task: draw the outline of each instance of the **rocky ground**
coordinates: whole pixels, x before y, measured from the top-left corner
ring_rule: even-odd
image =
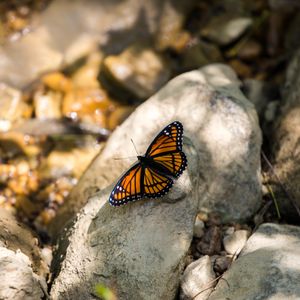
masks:
[[[144,3],[136,0],[114,1],[68,1],[64,0],[38,1],[6,1],[0,4],[0,209],[0,299],[210,299],[299,299],[300,262],[300,143],[300,54],[299,35],[300,5],[295,0],[217,1],[148,1]],[[134,142],[139,153],[144,153],[154,136],[165,126],[177,119],[184,125],[183,150],[188,158],[188,166],[167,195],[158,199],[147,199],[116,208],[108,205],[108,197],[117,179],[135,160],[136,153],[130,140]]]

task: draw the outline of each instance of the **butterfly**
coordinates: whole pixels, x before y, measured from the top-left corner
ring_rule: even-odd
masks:
[[[118,181],[111,193],[109,199],[109,203],[113,206],[119,206],[129,202],[138,200],[142,198],[155,198],[163,196],[169,191],[173,184],[175,179],[179,177],[185,169],[187,165],[187,160],[182,148],[183,126],[179,121],[175,121],[164,128],[154,139],[143,156],[137,156],[138,160]]]

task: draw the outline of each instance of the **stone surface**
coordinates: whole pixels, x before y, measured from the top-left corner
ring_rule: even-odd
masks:
[[[210,63],[218,62],[222,62],[223,58],[221,53],[217,46],[211,43],[206,42],[199,39],[195,41],[195,43],[185,49],[182,56],[182,68],[187,70],[202,67]]]
[[[221,214],[223,222],[229,221],[247,219],[255,212],[261,201],[260,166],[260,157],[261,135],[254,106],[243,96],[239,89],[239,83],[232,69],[220,64],[215,64],[201,69],[180,75],[171,81],[155,95],[138,107],[122,125],[114,131],[101,155],[97,157],[81,179],[79,183],[61,209],[51,229],[52,233],[59,232],[64,222],[74,215],[86,202],[88,197],[97,189],[104,189],[120,176],[135,160],[115,160],[115,158],[137,156],[129,139],[133,139],[139,153],[144,153],[150,142],[158,131],[171,122],[177,119],[182,122],[185,129],[185,140],[189,141],[194,144],[198,155],[197,165],[200,181],[200,189],[205,186],[206,192],[199,196],[199,208],[205,212],[216,211]]]
[[[44,299],[47,295],[46,275],[48,271],[47,267],[41,258],[40,251],[38,247],[38,241],[24,224],[19,223],[12,214],[4,210],[0,210],[0,270],[0,299],[14,299],[18,300],[27,299],[31,300]]]
[[[251,18],[245,17],[241,17],[233,16],[229,14],[222,14],[218,16],[214,16],[210,22],[201,30],[201,36],[207,39],[216,43],[221,46],[224,46],[229,44],[237,39],[246,32],[247,29],[251,26],[253,22]]]
[[[274,133],[273,154],[275,158],[274,171],[287,192],[287,195],[283,190],[277,178],[275,178],[273,172],[269,172],[274,179],[272,182],[272,187],[276,194],[276,199],[278,203],[281,214],[287,215],[290,218],[294,218],[299,219],[300,211],[300,142],[299,144],[300,135],[300,54],[299,50],[290,64],[287,73],[285,86],[283,90],[283,102],[281,102],[281,112],[273,129]],[[296,208],[296,206],[298,210],[298,214]]]
[[[195,220],[194,227],[194,237],[199,238],[200,238],[203,236],[204,232],[203,229],[204,231],[204,222],[197,216]]]
[[[101,283],[113,289],[119,299],[174,299],[178,286],[180,274],[184,266],[184,259],[187,254],[192,237],[193,227],[193,220],[197,210],[196,193],[192,189],[191,178],[195,177],[195,169],[184,172],[178,181],[178,185],[174,187],[165,199],[157,199],[152,202],[148,199],[118,208],[110,206],[107,201],[111,187],[91,198],[69,232],[68,237],[64,237],[54,259],[58,265],[60,257],[64,257],[58,277],[54,281],[51,292],[52,299],[92,299],[92,294],[97,283]],[[193,162],[192,156],[187,157]]]
[[[10,129],[13,122],[17,121],[19,119],[26,116],[26,113],[29,109],[28,105],[23,101],[22,96],[20,91],[9,86],[3,83],[0,83],[0,108],[1,106],[0,115],[0,131],[6,131]]]
[[[64,222],[89,199],[88,203],[64,232],[60,236],[59,250],[54,257],[54,270],[59,270],[51,291],[52,299],[72,299],[77,298],[90,299],[96,283],[103,283],[112,288],[120,299],[174,299],[179,284],[179,280],[190,245],[193,233],[194,219],[200,207],[213,210],[218,209],[223,215],[223,219],[240,219],[251,215],[260,203],[259,158],[261,138],[254,107],[244,97],[238,88],[239,82],[231,69],[223,65],[212,65],[206,68],[181,75],[171,81],[155,95],[136,109],[126,121],[113,132],[104,149],[81,178],[80,182],[59,214],[52,224],[51,233],[60,232]],[[132,164],[129,160],[115,160],[116,157],[127,157],[135,154],[129,138],[133,139],[139,152],[143,153],[157,132],[173,120],[180,120],[185,128],[183,149],[187,156],[188,167],[168,194],[163,199],[146,199],[117,208],[109,206],[108,199],[114,180]]]
[[[233,233],[233,234],[226,236],[223,240],[224,247],[227,253],[234,255],[238,255],[241,251],[246,243],[247,239],[249,234],[247,230],[238,230]]]
[[[118,89],[115,88],[111,91],[113,92],[119,89],[121,94],[123,93],[122,99],[124,96],[124,91],[141,99],[145,99],[153,94],[163,85],[167,82],[171,75],[170,68],[163,56],[151,49],[152,48],[138,45],[133,45],[119,55],[111,56],[106,57],[103,62],[103,73],[112,87],[118,87]]]
[[[34,20],[31,32],[14,41],[8,41],[0,47],[1,66],[0,71],[0,82],[4,82],[16,87],[23,88],[45,73],[73,63],[77,60],[95,51],[100,46],[106,54],[119,53],[129,45],[138,40],[150,40],[165,23],[160,21],[166,15],[162,13],[162,6],[183,7],[181,0],[167,0],[163,2],[154,0],[143,2],[137,0],[113,1],[55,0],[50,2],[46,9],[40,14],[38,19]],[[184,5],[189,2],[195,3],[195,0],[184,1]]]
[[[79,178],[86,169],[93,159],[98,153],[102,146],[96,143],[95,139],[90,136],[82,137],[79,141],[76,136],[73,136],[73,140],[71,137],[64,141],[62,140],[54,146],[52,150],[49,154],[46,159],[44,159],[39,168],[40,175],[44,178],[58,178],[62,176],[69,175]]]
[[[212,291],[215,284],[215,275],[212,268],[212,263],[209,256],[203,256],[203,257],[189,264],[185,270],[181,280],[180,287],[180,294],[179,299],[184,300],[190,300],[194,299],[197,300],[201,300],[208,299],[208,297]]]
[[[62,117],[61,108],[62,99],[62,95],[61,94],[50,91],[46,93],[42,93],[38,91],[34,96],[35,117],[39,119],[57,119]]]
[[[300,287],[299,283],[300,277],[300,228],[295,226],[272,224],[262,224],[259,228],[249,239],[239,258],[233,263],[229,270],[223,276],[223,280],[220,280],[215,290],[208,299],[211,300],[236,299],[242,300],[267,299],[288,299],[295,300],[300,298]]]

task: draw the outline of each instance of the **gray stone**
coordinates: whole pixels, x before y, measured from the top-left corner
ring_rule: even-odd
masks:
[[[198,215],[195,220],[194,227],[194,232],[193,236],[197,238],[201,238],[203,236],[204,230],[203,232],[204,228],[204,223],[200,218],[199,220]]]
[[[199,194],[199,209],[206,212],[217,211],[221,216],[223,221],[241,221],[250,217],[257,209],[261,202],[260,159],[261,134],[254,106],[243,96],[239,89],[239,82],[233,70],[221,64],[214,64],[201,69],[180,75],[171,81],[155,95],[138,107],[122,125],[114,131],[105,148],[85,173],[78,184],[60,210],[50,229],[54,235],[61,230],[64,222],[74,216],[86,202],[88,197],[96,189],[104,189],[120,176],[135,160],[114,160],[121,157],[135,157],[136,153],[130,141],[132,138],[140,153],[144,153],[156,133],[169,123],[177,119],[182,122],[185,130],[185,141],[195,146],[198,158],[197,165],[200,180],[199,187],[201,191],[204,185],[207,192]]]
[[[234,255],[238,255],[239,254],[246,243],[249,234],[247,230],[237,230],[232,234],[224,237],[223,241],[224,247],[227,253]]]
[[[259,228],[249,239],[240,256],[232,265],[230,269],[223,276],[223,280],[220,280],[215,290],[208,299],[210,300],[236,299],[243,300],[268,299],[288,299],[295,300],[300,298],[300,234],[300,228],[295,226],[272,224],[262,224]]]
[[[179,284],[179,280],[191,242],[195,217],[200,207],[220,211],[224,220],[245,218],[254,213],[260,202],[260,151],[261,137],[255,110],[239,90],[239,82],[231,68],[223,65],[211,65],[211,66],[181,75],[171,81],[155,95],[138,107],[123,124],[114,131],[103,150],[91,165],[53,223],[51,229],[55,236],[60,231],[59,250],[54,257],[54,264],[60,271],[54,282],[51,292],[52,299],[91,299],[91,294],[96,284],[101,283],[113,288],[120,299],[174,299]],[[139,152],[144,153],[156,133],[173,120],[180,120],[185,128],[183,149],[187,156],[188,167],[168,194],[161,199],[145,199],[117,208],[109,206],[108,200],[114,181],[133,163],[128,160],[115,160],[115,158],[136,155],[130,141],[132,137]],[[64,222],[83,205],[97,188],[101,191],[89,200],[65,233],[61,233]]]
[[[26,299],[30,300],[45,299],[47,295],[46,275],[48,271],[48,268],[41,258],[40,250],[37,245],[37,239],[24,224],[17,222],[16,218],[10,213],[8,211],[2,210],[0,213],[0,293],[0,299],[8,299],[21,300]]]
[[[180,300],[201,300],[208,299],[208,297],[212,291],[215,285],[215,274],[212,268],[212,264],[209,256],[206,255],[188,265],[184,272],[183,276],[181,280],[180,289]]]
[[[227,45],[234,41],[244,34],[247,29],[252,25],[253,21],[251,18],[245,17],[233,16],[230,14],[222,14],[224,15],[214,16],[211,20],[201,31],[201,36],[222,46]]]
[[[300,211],[300,155],[300,142],[299,144],[300,135],[300,51],[298,51],[288,67],[285,84],[282,97],[280,110],[281,112],[274,123],[273,132],[274,132],[273,155],[275,159],[274,167],[274,171],[270,172],[273,192],[275,193],[276,199],[281,213],[290,219],[292,218],[299,219]],[[286,192],[283,191],[282,186],[284,186]]]

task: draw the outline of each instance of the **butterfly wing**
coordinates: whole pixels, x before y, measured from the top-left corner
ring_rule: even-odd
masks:
[[[144,197],[153,198],[161,197],[162,196],[166,194],[172,186],[174,181],[170,178],[160,173],[159,173],[152,168],[147,166],[144,171],[143,184],[143,191]]]
[[[143,194],[142,179],[144,170],[139,161],[132,167],[120,178],[118,182],[113,189],[110,195],[109,200],[110,204],[114,206],[119,206],[128,203],[128,202],[137,200],[141,198]]]
[[[157,155],[161,155],[165,153],[173,152],[182,151],[182,142],[183,128],[182,124],[178,121],[175,121],[170,124],[163,129],[154,139],[148,148],[145,155],[147,157],[153,157]]]
[[[175,121],[164,128],[157,136],[153,141],[148,148],[146,152],[146,157],[150,157],[157,163],[165,169],[167,174],[171,175],[173,177],[178,178],[183,172],[187,165],[187,160],[185,155],[182,151],[182,146],[183,126],[179,121]]]

